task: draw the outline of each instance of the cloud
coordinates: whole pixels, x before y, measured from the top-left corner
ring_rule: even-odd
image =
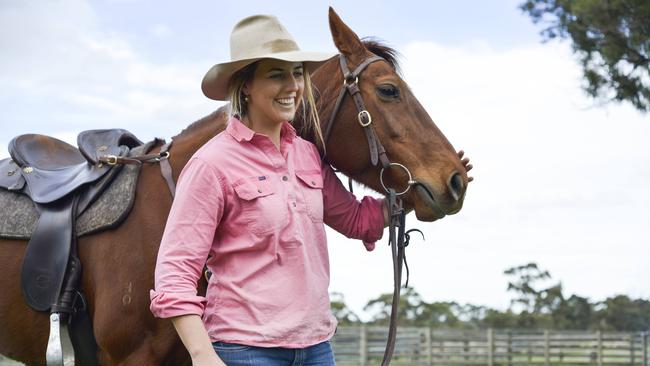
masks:
[[[173,63],[149,59],[130,44],[127,38],[118,32],[101,27],[91,7],[85,1],[54,2],[33,6],[26,2],[11,3],[0,8],[0,23],[4,24],[0,39],[0,46],[3,50],[3,56],[0,60],[0,81],[5,86],[0,93],[0,103],[10,106],[2,119],[6,121],[25,121],[20,124],[5,122],[8,126],[2,133],[9,136],[36,131],[46,134],[64,126],[79,130],[90,128],[127,127],[145,140],[158,136],[169,136],[178,133],[184,126],[217,108],[218,104],[209,101],[202,95],[198,86],[203,74],[211,66],[211,61],[184,62]],[[156,27],[159,35],[165,33],[163,24]],[[62,19],[81,19],[73,22],[60,21]]]

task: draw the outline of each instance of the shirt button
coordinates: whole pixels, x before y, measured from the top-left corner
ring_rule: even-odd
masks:
[[[262,190],[260,189],[256,190],[259,192],[257,193],[262,193]]]
[[[284,181],[288,181],[288,177],[287,176],[283,176],[282,179]]]
[[[316,183],[313,181],[311,181],[311,185],[315,185]]]
[[[293,206],[296,207],[297,206],[295,201],[294,203],[293,201]]]

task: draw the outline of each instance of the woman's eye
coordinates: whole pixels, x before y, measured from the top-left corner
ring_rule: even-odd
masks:
[[[296,71],[298,72],[294,72],[294,76],[297,77],[301,77],[303,76],[303,72],[301,71]]]
[[[386,84],[387,85],[382,85],[377,88],[381,96],[388,98],[398,98],[399,96],[399,89],[396,87],[392,85]]]

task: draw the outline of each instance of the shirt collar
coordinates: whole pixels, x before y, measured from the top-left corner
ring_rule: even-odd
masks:
[[[232,116],[228,121],[226,131],[236,140],[240,142],[245,141],[250,141],[254,135],[255,132],[242,123],[238,118]]]
[[[256,133],[248,127],[236,117],[232,116],[229,120],[226,129],[227,132],[239,142],[246,141],[250,141]],[[285,121],[282,126],[281,131],[281,140],[288,142],[292,142],[297,136],[295,128],[288,122]]]

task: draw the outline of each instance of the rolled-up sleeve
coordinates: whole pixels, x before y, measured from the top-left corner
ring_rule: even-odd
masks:
[[[202,315],[205,305],[205,298],[197,295],[197,282],[201,274],[208,255],[213,244],[215,232],[223,214],[224,200],[224,191],[222,182],[212,167],[200,158],[192,158],[185,167],[180,175],[175,197],[165,228],[158,254],[155,272],[155,289],[150,291],[150,309],[156,317],[165,318],[189,314]]]
[[[367,250],[374,250],[375,242],[383,237],[384,222],[383,207],[383,200],[367,196],[359,202],[354,195],[346,189],[338,178],[329,164],[323,163],[322,168],[322,174],[324,182],[323,186],[324,220],[326,224],[342,234],[350,238],[361,239],[364,243]]]

